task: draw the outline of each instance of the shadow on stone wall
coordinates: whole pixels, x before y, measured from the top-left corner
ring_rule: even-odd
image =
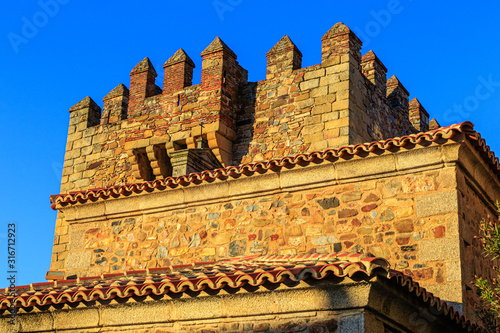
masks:
[[[257,83],[253,82],[241,87],[239,95],[241,100],[239,102],[242,106],[239,113],[237,115],[236,128],[237,126],[236,140],[233,145],[233,165],[239,165],[244,163],[243,159],[249,152],[250,148],[250,144],[254,136],[254,128],[256,109],[256,99]]]

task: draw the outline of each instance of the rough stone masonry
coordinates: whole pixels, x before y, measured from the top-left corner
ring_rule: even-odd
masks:
[[[494,200],[500,194],[498,177],[489,170],[484,160],[461,132],[452,138],[428,135],[417,143],[400,148],[376,149],[356,156],[345,154],[338,159],[303,162],[269,171],[259,171],[207,182],[199,181],[147,193],[133,194],[70,204],[59,204],[51,269],[80,277],[204,261],[255,254],[283,254],[351,252],[368,252],[388,259],[395,268],[404,272],[447,301],[462,303],[468,312],[473,298],[470,282],[479,271],[488,274],[488,266],[474,237],[478,232],[476,222],[487,214],[494,214]],[[372,50],[361,57],[362,43],[348,27],[339,22],[322,37],[322,64],[301,68],[302,54],[286,35],[267,54],[266,79],[258,82],[247,82],[247,71],[239,65],[236,54],[218,37],[203,51],[201,84],[192,85],[194,61],[181,49],[165,62],[163,89],[155,84],[156,71],[147,57],[132,69],[130,87],[120,84],[104,97],[103,110],[89,96],[70,108],[70,122],[61,189],[62,193],[151,181],[219,168],[241,165],[419,133],[440,128],[416,98],[409,100],[409,93],[395,76],[386,79],[387,69]]]

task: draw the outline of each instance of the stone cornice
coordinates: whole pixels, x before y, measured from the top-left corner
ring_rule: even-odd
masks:
[[[410,149],[400,148],[391,151],[387,150],[368,153],[364,156],[358,155],[347,158],[339,158],[335,161],[327,160],[304,162],[289,168],[283,167],[261,173],[257,171],[223,179],[183,184],[160,191],[135,193],[125,196],[104,198],[68,205],[57,204],[56,208],[64,212],[65,220],[71,223],[83,223],[100,221],[180,209],[254,197],[295,191],[383,178],[443,168],[455,165],[458,161],[463,142],[450,141],[445,143],[432,143],[416,146]]]

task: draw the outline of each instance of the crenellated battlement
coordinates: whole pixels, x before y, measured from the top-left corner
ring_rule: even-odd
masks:
[[[285,36],[274,45],[267,54],[266,80],[248,83],[246,70],[239,65],[236,54],[218,37],[201,52],[201,84],[192,85],[195,63],[183,49],[179,49],[163,64],[164,80],[160,88],[156,81],[157,73],[149,58],[145,58],[131,70],[129,89],[121,83],[104,97],[102,109],[88,96],[70,109],[71,116],[65,165],[61,188],[62,192],[151,180],[176,175],[184,170],[203,171],[180,167],[176,156],[206,156],[201,168],[235,165],[403,135],[428,130],[430,116],[417,99],[409,100],[409,93],[395,76],[387,79],[387,68],[372,50],[362,56],[360,52],[362,43],[356,35],[342,23],[338,23],[322,37],[322,64],[301,68],[302,53],[289,37]]]

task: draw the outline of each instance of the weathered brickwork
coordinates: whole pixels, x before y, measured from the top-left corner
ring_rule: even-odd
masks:
[[[161,172],[162,164],[168,163],[159,158],[163,150],[168,157],[174,151],[186,148],[195,148],[195,137],[201,135],[200,123],[204,123],[203,135],[215,155],[223,165],[231,165],[231,143],[234,138],[237,106],[236,102],[239,86],[246,81],[246,72],[238,65],[235,54],[218,38],[203,52],[202,85],[190,86],[194,64],[181,49],[165,63],[165,94],[153,83],[157,73],[147,57],[132,70],[130,92],[122,83],[104,98],[104,109],[102,119],[100,109],[88,96],[70,109],[70,123],[61,192],[135,182],[159,177],[172,176]],[[139,170],[137,150],[143,150],[154,174],[148,179],[144,179]],[[174,89],[183,89],[174,93]]]
[[[217,37],[203,52],[201,84],[191,86],[194,63],[182,49],[165,62],[163,90],[155,84],[156,71],[147,57],[131,71],[130,90],[121,83],[104,98],[103,112],[88,96],[70,109],[70,123],[61,192],[66,192],[150,180],[172,175],[160,169],[167,169],[174,151],[196,147],[196,140],[201,134],[223,166],[259,161],[290,155],[410,134],[427,128],[428,117],[418,121],[408,115],[408,93],[397,79],[390,79],[386,85],[386,68],[372,51],[361,57],[361,42],[344,24],[336,24],[323,38],[323,59],[321,64],[301,69],[302,54],[287,35],[267,53],[268,63],[266,80],[253,83],[247,81],[247,72],[237,63],[235,53]],[[141,163],[149,164],[151,169],[148,180],[141,174]]]

